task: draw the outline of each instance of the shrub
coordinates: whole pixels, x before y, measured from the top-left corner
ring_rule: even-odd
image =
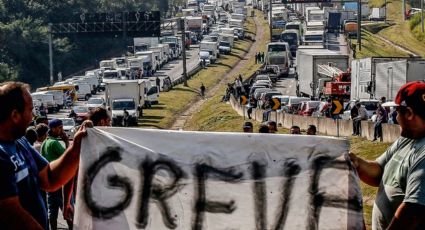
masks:
[[[418,25],[421,23],[421,14],[417,13],[419,14],[414,14],[413,17],[410,18],[409,23],[410,30],[412,30]]]

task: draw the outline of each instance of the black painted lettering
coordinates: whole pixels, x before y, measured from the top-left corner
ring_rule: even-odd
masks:
[[[283,229],[286,221],[287,215],[289,210],[289,206],[291,195],[295,180],[295,176],[299,174],[301,170],[301,168],[297,162],[297,159],[293,158],[290,158],[286,159],[284,164],[283,171],[284,178],[281,189],[282,193],[281,194],[281,202],[278,211],[276,223],[273,229]]]
[[[85,202],[92,216],[101,219],[110,219],[114,217],[127,208],[131,201],[133,194],[132,184],[128,178],[117,176],[119,175],[109,176],[108,179],[108,186],[115,189],[120,189],[124,190],[125,195],[123,199],[114,206],[110,207],[105,207],[101,206],[94,201],[91,192],[91,187],[94,180],[99,171],[109,163],[113,162],[117,162],[121,161],[120,148],[111,148],[107,149],[105,153],[92,165],[88,168],[85,178],[84,176],[83,191],[84,195],[83,196]]]
[[[175,229],[177,226],[175,222],[175,218],[170,214],[170,209],[169,204],[165,201],[176,193],[177,193],[181,187],[178,184],[179,180],[183,177],[184,173],[175,163],[170,160],[166,159],[161,159],[154,162],[148,158],[140,165],[141,179],[141,184],[143,185],[140,196],[141,198],[141,202],[139,208],[139,212],[137,218],[137,226],[140,228],[146,228],[148,223],[149,211],[149,200],[152,198],[157,203],[160,210],[162,214],[164,225],[171,229]],[[173,174],[173,180],[171,184],[167,185],[160,185],[153,183],[153,180],[155,173],[160,170],[165,170]]]
[[[362,208],[362,204],[360,199],[356,197],[345,199],[340,197],[332,196],[326,196],[319,192],[319,182],[321,173],[324,168],[332,168],[338,170],[348,170],[352,167],[345,161],[337,160],[326,155],[319,155],[311,159],[310,168],[312,173],[310,177],[311,182],[309,187],[310,199],[310,203],[308,225],[308,230],[314,230],[318,229],[318,225],[320,216],[320,212],[322,207],[332,207],[346,209],[361,212]]]
[[[255,212],[256,230],[262,230],[267,228],[267,208],[266,189],[266,185],[264,179],[266,176],[266,170],[265,165],[260,162],[254,161],[252,164],[252,168],[251,172],[253,181],[254,180],[253,186],[254,196],[255,208]]]
[[[209,176],[213,176],[224,181],[233,183],[238,182],[243,175],[242,172],[238,173],[231,169],[221,170],[222,169],[217,169],[205,164],[197,164],[195,167],[195,175],[197,180],[195,183],[195,207],[194,209],[195,213],[195,217],[193,223],[192,229],[196,230],[200,230],[202,229],[205,213],[205,212],[218,213],[232,213],[236,209],[234,199],[228,202],[210,201],[206,199],[206,182]]]

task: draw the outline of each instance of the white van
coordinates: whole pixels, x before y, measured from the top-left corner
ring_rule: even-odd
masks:
[[[64,107],[64,94],[62,90],[49,90],[44,92],[47,94],[52,94],[55,101],[56,107],[56,111],[58,111]]]
[[[44,91],[45,92],[36,92],[31,94],[33,100],[37,100],[41,102],[45,108],[47,108],[49,113],[51,113],[55,112],[57,107],[56,103],[52,94],[49,94]]]
[[[91,86],[89,84],[83,83],[77,83],[73,84],[79,87],[75,87],[78,88],[76,92],[77,98],[79,100],[83,100],[87,101],[92,96],[91,91]]]

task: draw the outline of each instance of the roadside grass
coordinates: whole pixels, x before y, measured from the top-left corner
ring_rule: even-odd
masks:
[[[392,143],[388,143],[372,142],[362,138],[354,137],[349,138],[350,142],[350,151],[365,159],[373,160],[380,156]],[[365,183],[361,182],[362,195],[363,197],[364,218],[368,229],[371,229],[371,217],[373,204],[378,188],[367,185]]]
[[[237,40],[231,54],[232,55],[220,55],[220,58],[217,63],[211,65],[207,68],[200,71],[187,81],[188,87],[183,86],[183,84],[178,85],[168,92],[161,92],[159,99],[159,104],[143,111],[143,117],[139,121],[139,127],[146,128],[152,128],[165,129],[170,128],[180,114],[188,108],[189,108],[191,104],[200,98],[199,88],[202,82],[205,86],[207,91],[218,83],[226,73],[238,63],[249,49],[252,43],[250,40]],[[252,18],[249,17],[245,25],[247,33],[256,34],[255,24]]]
[[[373,57],[391,57],[408,56],[408,54],[398,49],[386,42],[374,36],[370,31],[363,29],[362,32],[362,49],[360,52],[357,43],[357,39],[354,38],[350,40],[352,44],[356,44],[356,58]]]
[[[409,21],[403,21],[403,15],[401,11],[402,7],[402,0],[391,0],[393,1],[388,1],[387,5],[388,21],[389,21],[395,24],[378,32],[378,34],[393,42],[414,52],[419,54],[420,56],[425,57],[425,40],[417,40],[424,36],[422,32],[420,32],[420,24],[418,29],[416,26],[412,33],[409,26]],[[382,0],[375,0],[380,1]]]
[[[369,8],[373,8],[375,7],[379,8],[384,6],[385,2],[385,0],[369,0],[368,3]]]
[[[245,120],[234,111],[229,103],[221,102],[222,97],[225,93],[227,85],[222,85],[215,96],[211,97],[208,101],[203,104],[197,113],[187,120],[184,130],[210,131],[242,131],[242,125]],[[245,68],[241,69],[240,73],[245,80],[261,67],[261,64],[255,64],[255,56],[249,58]],[[270,39],[270,33],[268,29],[263,29],[263,33],[260,41],[254,53],[261,52],[265,52],[266,46]],[[264,16],[261,11],[255,10],[256,17],[260,21],[262,28],[267,28],[267,22],[264,18]],[[259,122],[251,121],[254,125],[254,130],[258,130],[260,124]],[[288,131],[282,130],[283,133]]]

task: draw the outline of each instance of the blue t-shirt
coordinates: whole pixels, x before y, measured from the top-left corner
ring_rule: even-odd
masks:
[[[48,230],[48,224],[46,207],[41,194],[39,178],[38,174],[48,163],[28,142],[24,137],[14,142],[0,142],[0,200],[3,199],[18,196],[22,207],[31,214],[34,219],[44,228]]]

